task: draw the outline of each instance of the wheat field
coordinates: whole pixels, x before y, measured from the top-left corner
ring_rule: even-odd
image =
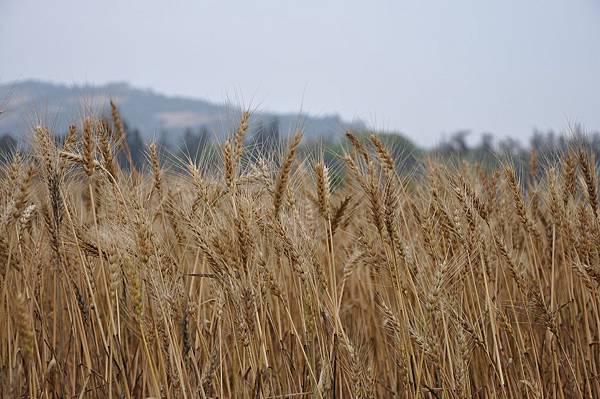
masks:
[[[220,147],[218,171],[206,172],[200,164],[182,161],[185,170],[168,170],[161,162],[156,144],[148,145],[148,170],[138,170],[116,159],[128,155],[120,115],[114,106],[111,122],[91,117],[71,126],[64,142],[57,145],[48,127],[35,127],[32,154],[14,154],[2,171],[0,189],[0,385],[2,397],[57,398],[483,398],[600,397],[600,225],[595,162],[585,147],[571,148],[557,165],[540,167],[533,155],[530,176],[521,176],[508,161],[489,171],[475,164],[422,160],[419,171],[404,171],[376,135],[366,139],[348,132],[343,160],[345,177],[337,182],[322,157],[301,155],[301,132],[290,138],[277,161],[245,157],[249,113],[243,113],[239,126]]]

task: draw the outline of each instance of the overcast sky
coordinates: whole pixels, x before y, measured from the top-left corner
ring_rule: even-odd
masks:
[[[403,131],[420,144],[433,144],[446,134],[459,129],[470,129],[477,134],[487,131],[500,136],[527,137],[535,127],[563,130],[576,121],[593,130],[600,129],[600,0],[483,0],[297,1],[270,0],[258,1],[166,1],[0,0],[0,82],[34,78],[70,84],[122,81],[169,94],[192,96],[220,102],[228,100],[273,111],[306,111],[318,115],[336,113],[347,119],[361,118],[373,127]]]

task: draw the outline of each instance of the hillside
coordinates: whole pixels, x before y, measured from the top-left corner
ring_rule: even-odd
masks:
[[[40,119],[46,122],[57,132],[64,132],[69,122],[79,119],[83,115],[92,112],[96,114],[106,113],[110,98],[115,100],[129,125],[140,130],[144,139],[156,136],[168,131],[168,141],[175,142],[186,128],[208,128],[213,136],[222,137],[238,118],[239,110],[233,105],[218,104],[199,99],[163,95],[151,90],[136,88],[124,83],[113,83],[101,86],[69,86],[29,80],[0,85],[0,108],[3,112],[0,116],[0,135],[10,134],[18,138],[24,137],[33,123]],[[350,123],[342,120],[338,115],[312,116],[296,113],[279,114],[266,112],[256,112],[253,119],[254,124],[270,124],[275,118],[279,123],[279,130],[286,135],[302,125],[306,137],[313,138],[322,137],[335,138],[349,128],[364,129],[364,123],[360,121]]]

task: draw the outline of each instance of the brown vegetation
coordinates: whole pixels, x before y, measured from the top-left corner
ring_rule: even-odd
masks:
[[[398,169],[388,149],[375,135],[367,142],[349,133],[345,159],[347,176],[341,184],[331,182],[328,166],[322,160],[296,159],[302,133],[295,133],[277,166],[264,159],[242,164],[249,114],[244,113],[238,130],[222,145],[222,173],[207,175],[196,164],[187,165],[187,175],[163,169],[156,144],[148,145],[149,172],[122,169],[116,157],[121,150],[130,159],[118,110],[112,105],[112,125],[89,118],[70,128],[64,146],[56,146],[48,128],[35,129],[35,157],[14,156],[3,172],[0,193],[0,388],[3,397],[230,398],[510,397],[600,397],[600,231],[595,163],[584,147],[563,155],[564,163],[530,176],[524,186],[509,163],[499,171],[484,172],[475,165],[463,164],[456,168],[427,160],[423,176],[407,175]],[[533,171],[542,166],[532,157]]]

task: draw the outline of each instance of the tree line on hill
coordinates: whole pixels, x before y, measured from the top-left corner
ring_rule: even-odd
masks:
[[[582,145],[592,152],[596,159],[600,159],[600,132],[584,132],[581,127],[577,126],[565,135],[551,131],[534,131],[527,146],[511,138],[496,140],[492,134],[483,134],[477,143],[468,143],[469,131],[458,131],[432,148],[426,149],[420,147],[403,135],[395,133],[377,132],[354,132],[360,137],[367,139],[370,134],[376,134],[390,150],[400,169],[411,171],[423,157],[430,156],[453,162],[469,161],[479,163],[485,169],[492,169],[504,160],[510,160],[515,164],[520,175],[527,175],[529,171],[531,154],[535,153],[537,159],[542,163],[555,163],[569,148]],[[219,168],[219,152],[222,144],[206,126],[195,129],[188,128],[174,144],[170,138],[168,131],[161,132],[156,139],[162,160],[167,166],[178,167],[189,160],[202,163],[205,170]],[[274,117],[269,123],[256,123],[250,130],[245,144],[248,160],[266,159],[276,165],[285,145],[285,137],[281,134],[278,119]],[[308,157],[323,157],[323,161],[329,166],[334,178],[343,169],[341,157],[348,148],[344,140],[324,140],[305,142],[300,150]],[[147,146],[139,129],[129,125],[124,121],[127,143],[133,164],[139,169],[144,167],[147,162],[146,152]],[[19,147],[19,142],[9,134],[5,134],[0,137],[0,163],[4,162],[15,149]],[[127,167],[127,161],[122,157],[123,166]],[[61,141],[63,136],[58,135],[57,141]],[[21,152],[26,152],[27,148],[21,148]]]

